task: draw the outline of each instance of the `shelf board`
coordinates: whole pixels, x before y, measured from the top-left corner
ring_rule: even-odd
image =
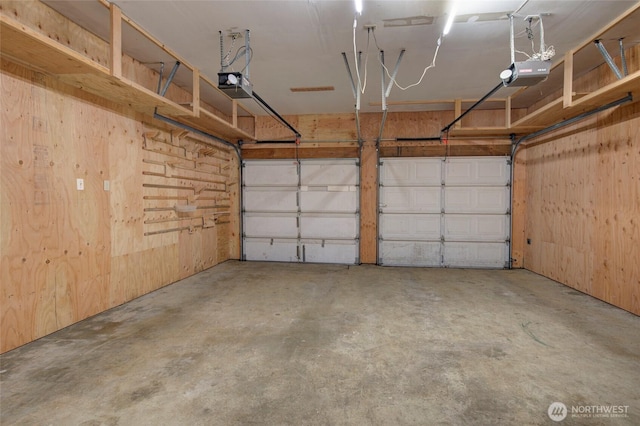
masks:
[[[541,129],[541,126],[513,126],[509,128],[505,127],[469,127],[453,128],[449,130],[449,137],[489,137],[493,136],[498,137],[503,137],[508,136],[513,133],[516,134],[522,134],[531,133]]]
[[[156,109],[159,113],[173,118],[197,129],[234,142],[239,140],[254,141],[256,137],[236,127],[206,110],[201,108],[199,117],[194,116],[192,105],[180,105],[127,78],[111,75],[109,68],[100,64],[64,45],[26,26],[6,15],[0,13],[1,54],[11,60],[45,73],[55,76],[65,83],[129,108],[152,115]]]
[[[572,107],[589,107],[588,109],[594,108],[617,100],[625,97],[628,93],[632,93],[635,101],[640,99],[640,70],[639,70],[584,96],[573,103]]]
[[[110,69],[61,44],[5,15],[0,14],[0,26],[1,54],[38,70],[53,74],[108,74]]]
[[[250,134],[219,117],[204,108],[199,109],[200,117],[192,116],[173,117],[177,120],[204,132],[217,136],[230,142],[234,143],[240,140],[247,141],[255,141],[255,136]]]
[[[156,107],[174,115],[193,115],[192,111],[166,98],[159,95],[136,83],[125,78],[112,76],[108,68],[86,57],[64,45],[0,13],[0,23],[1,53],[8,58],[35,69],[55,76],[66,83],[119,104],[126,105],[138,111],[152,114]]]
[[[514,122],[512,128],[519,128],[523,126],[539,125],[543,128],[563,120],[569,119],[590,110],[622,98],[629,93],[633,93],[634,97],[640,97],[640,71],[636,71],[628,76],[602,87],[590,93],[574,94],[571,105],[564,109],[563,99],[559,98]]]

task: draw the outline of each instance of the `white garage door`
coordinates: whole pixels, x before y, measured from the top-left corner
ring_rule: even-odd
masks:
[[[509,247],[509,219],[510,169],[508,157],[457,157],[453,158],[385,158],[381,160],[380,181],[379,263],[385,265],[410,266],[503,268],[508,265]]]
[[[357,264],[359,260],[358,180],[359,172],[357,160],[303,160],[299,162],[292,160],[251,160],[243,162],[243,203],[244,207],[243,258],[249,260]]]

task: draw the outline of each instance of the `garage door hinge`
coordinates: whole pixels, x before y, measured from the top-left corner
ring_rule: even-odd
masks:
[[[384,161],[381,161],[378,163],[381,167],[384,163]]]
[[[442,235],[440,239],[441,241],[442,242],[444,243],[445,241],[445,237],[443,236]]]
[[[506,164],[510,166],[512,165],[512,161],[509,159],[507,159],[506,162]]]
[[[360,166],[360,162],[358,161],[357,161],[354,163],[356,164],[354,165],[359,167]]]
[[[511,213],[510,209],[507,209],[505,213],[505,215],[510,215]]]

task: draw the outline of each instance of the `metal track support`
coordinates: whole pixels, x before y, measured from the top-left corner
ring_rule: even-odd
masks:
[[[594,41],[595,45],[599,50],[607,63],[618,79],[624,78],[621,72],[604,46],[599,39]]]
[[[176,62],[170,73],[164,86],[160,92],[159,95],[164,96],[169,87],[173,80],[181,64],[180,61],[176,61]]]

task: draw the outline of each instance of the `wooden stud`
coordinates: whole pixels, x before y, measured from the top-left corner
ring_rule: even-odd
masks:
[[[200,107],[201,109],[200,100],[200,73],[199,69],[193,68],[193,89],[192,93],[193,113],[193,117],[200,117]]]
[[[239,127],[238,126],[238,103],[236,99],[232,100],[232,126],[235,128]]]
[[[115,3],[111,3],[110,8],[110,72],[112,76],[118,77],[122,77],[122,15],[121,10]]]
[[[574,52],[571,50],[567,51],[564,57],[564,69],[563,92],[563,108],[568,108],[572,106],[573,96],[573,66]]]
[[[459,117],[462,113],[462,103],[461,99],[456,99],[454,103],[454,113],[455,117]],[[462,123],[461,120],[454,124],[454,129],[458,129],[462,127]]]

